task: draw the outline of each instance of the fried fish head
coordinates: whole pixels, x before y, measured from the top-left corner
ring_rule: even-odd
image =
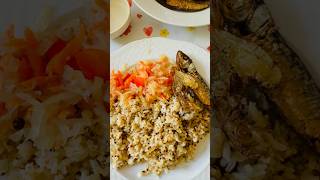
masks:
[[[176,62],[178,70],[179,70],[185,73],[190,72],[195,72],[196,70],[191,59],[191,58],[181,51],[178,51],[176,55]]]

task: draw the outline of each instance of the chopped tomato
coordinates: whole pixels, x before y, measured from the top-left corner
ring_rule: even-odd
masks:
[[[124,82],[124,87],[127,88],[129,87],[131,82],[133,82],[134,78],[134,75],[132,75],[128,77]]]
[[[125,74],[124,74],[119,71],[116,73],[112,70],[111,79],[111,94],[112,98],[117,98],[121,94],[128,92],[130,92],[128,96],[126,95],[125,99],[129,99],[135,96],[144,96],[148,103],[160,98],[163,99],[168,99],[171,91],[173,80],[174,66],[165,58],[159,61],[141,61],[129,69],[128,68]],[[134,85],[140,88],[136,89],[129,85]]]
[[[124,83],[122,79],[117,78],[116,82],[116,86],[120,88],[121,89],[123,87]]]
[[[123,81],[124,81],[132,75],[130,73],[126,73],[123,77]]]
[[[67,45],[67,42],[59,38],[57,38],[57,39],[45,53],[43,57],[46,64],[57,54]]]
[[[150,67],[146,69],[146,71],[148,74],[148,76],[152,76],[153,73],[152,72]]]
[[[116,87],[122,87],[124,84],[124,79],[123,79],[121,71],[119,71],[116,73],[115,74],[113,70],[112,73],[112,77],[113,75],[116,82]]]
[[[92,79],[96,76],[100,77],[106,80],[108,79],[109,71],[109,55],[106,51],[97,49],[84,49],[84,50],[77,52],[74,56],[78,65],[80,70],[85,74],[86,78],[91,79]]]
[[[133,83],[139,87],[144,86],[145,84],[146,78],[141,77],[137,76],[134,74],[127,73],[124,75],[120,72],[116,74],[113,74],[114,78],[116,81],[116,86],[118,87],[129,88],[131,82],[132,83]]]
[[[143,86],[144,86],[145,82],[146,79],[141,77],[134,77],[133,81],[138,87]]]
[[[169,76],[171,77],[167,77],[169,78],[166,80],[166,85],[171,86],[173,82],[173,77]]]

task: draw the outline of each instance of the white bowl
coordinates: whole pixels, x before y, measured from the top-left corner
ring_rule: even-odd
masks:
[[[111,0],[110,5],[110,37],[113,39],[119,36],[128,28],[130,21],[130,6],[127,0]]]

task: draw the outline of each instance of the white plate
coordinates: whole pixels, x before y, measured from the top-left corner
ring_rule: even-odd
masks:
[[[204,10],[196,12],[183,12],[171,10],[165,7],[160,4],[155,0],[134,0],[134,3],[147,14],[157,20],[165,23],[178,26],[189,27],[193,27],[209,25],[210,23],[210,8],[208,8]]]
[[[202,77],[203,77],[208,85],[210,81],[210,56],[207,51],[191,43],[161,38],[149,38],[147,39],[139,40],[128,44],[117,50],[111,54],[111,58],[110,69],[118,70],[122,68],[124,64],[131,65],[136,64],[139,60],[152,59],[157,59],[161,55],[167,55],[174,63],[177,50],[180,50],[186,53],[193,60],[196,67]],[[192,179],[203,173],[203,172],[210,163],[210,148],[209,135],[199,145],[194,160],[176,168],[161,176],[160,179],[164,180],[175,179],[179,180],[181,179],[185,180]],[[141,165],[137,165],[119,170],[111,169],[117,177],[111,177],[111,179],[119,179],[119,176],[124,179],[133,180],[137,179],[144,180],[156,179],[155,175],[140,178],[136,175],[145,167],[145,163]],[[209,171],[205,171],[207,172],[205,180],[209,178]]]

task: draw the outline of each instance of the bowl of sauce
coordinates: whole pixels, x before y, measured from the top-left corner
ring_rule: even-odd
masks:
[[[110,3],[110,36],[113,40],[114,39],[118,37],[128,28],[130,21],[130,6],[127,0],[111,0]]]

